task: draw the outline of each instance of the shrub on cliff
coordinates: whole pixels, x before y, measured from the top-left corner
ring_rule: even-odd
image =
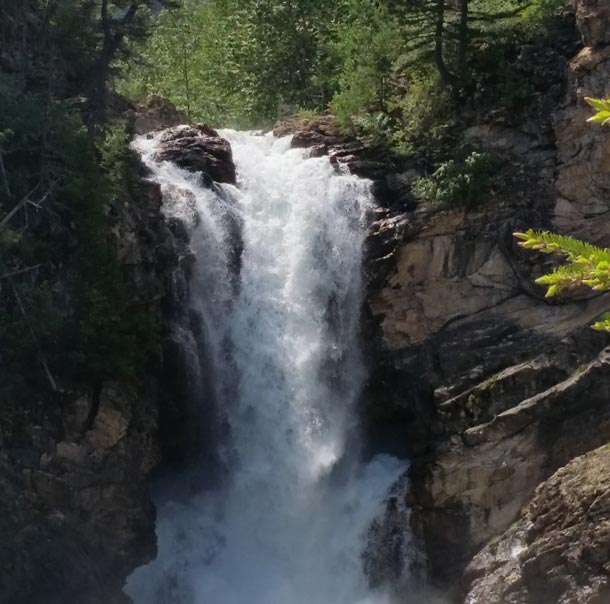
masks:
[[[414,192],[425,203],[443,206],[474,207],[488,190],[495,168],[495,163],[489,155],[484,153],[473,152],[463,161],[450,160],[441,164],[437,170],[428,177],[417,179],[413,185]]]
[[[4,388],[11,388],[18,374],[30,375],[30,385],[44,385],[46,372],[54,386],[78,383],[89,384],[113,378],[134,379],[142,374],[143,365],[153,350],[157,331],[153,317],[147,308],[131,308],[122,273],[110,241],[108,212],[110,203],[125,203],[124,165],[127,158],[128,140],[124,132],[113,131],[93,149],[80,116],[65,103],[55,102],[50,115],[43,102],[18,85],[11,87],[6,85],[0,89],[0,131],[11,125],[11,137],[5,137],[0,151],[5,175],[0,177],[0,220],[4,222],[0,230],[0,378]]]

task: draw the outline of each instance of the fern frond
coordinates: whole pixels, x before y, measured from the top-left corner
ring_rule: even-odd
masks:
[[[598,112],[586,121],[593,123],[597,123],[603,125],[610,123],[610,99],[598,99],[589,97],[585,97],[585,101]]]
[[[570,265],[557,267],[552,272],[537,279],[536,283],[548,286],[546,297],[549,298],[559,294],[566,290],[573,289],[583,285],[585,281],[590,277],[589,271],[585,270],[580,265],[572,264]]]

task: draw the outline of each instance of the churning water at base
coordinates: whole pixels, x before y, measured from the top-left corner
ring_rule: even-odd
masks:
[[[384,456],[362,463],[355,406],[365,378],[359,343],[362,249],[370,200],[369,182],[335,172],[327,158],[308,158],[305,150],[290,149],[290,140],[228,131],[222,133],[232,144],[240,187],[225,186],[217,192],[200,187],[199,177],[153,158],[158,139],[139,139],[135,144],[163,189],[166,214],[185,220],[192,229],[192,248],[196,257],[189,304],[201,314],[206,353],[206,369],[213,377],[213,393],[227,429],[219,450],[226,477],[215,489],[172,500],[172,493],[165,493],[158,511],[159,558],[131,575],[126,589],[137,604],[382,604],[391,600],[381,587],[373,592],[362,568],[370,524],[382,513],[388,490],[405,469],[404,463]],[[238,267],[234,260],[236,219],[241,226],[243,251]]]

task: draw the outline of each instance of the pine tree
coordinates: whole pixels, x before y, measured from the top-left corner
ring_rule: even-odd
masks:
[[[511,0],[382,0],[382,4],[400,18],[407,39],[406,50],[414,63],[423,61],[433,63],[446,88],[459,89],[468,82],[468,60],[477,44],[486,43],[498,37],[497,28],[517,18],[528,8],[528,3],[518,2]]]

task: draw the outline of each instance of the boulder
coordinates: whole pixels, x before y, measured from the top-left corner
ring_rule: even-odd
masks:
[[[213,182],[236,184],[236,172],[232,157],[232,152],[230,143],[219,135],[217,131],[205,125],[198,126],[182,126],[166,130],[161,137],[156,159],[160,161],[171,161],[180,167],[193,172],[202,172],[210,177]]]
[[[610,446],[606,446],[575,459],[538,487],[532,501],[526,506],[517,522],[483,549],[468,566],[465,575],[466,596],[464,604],[603,604],[610,599]]]

